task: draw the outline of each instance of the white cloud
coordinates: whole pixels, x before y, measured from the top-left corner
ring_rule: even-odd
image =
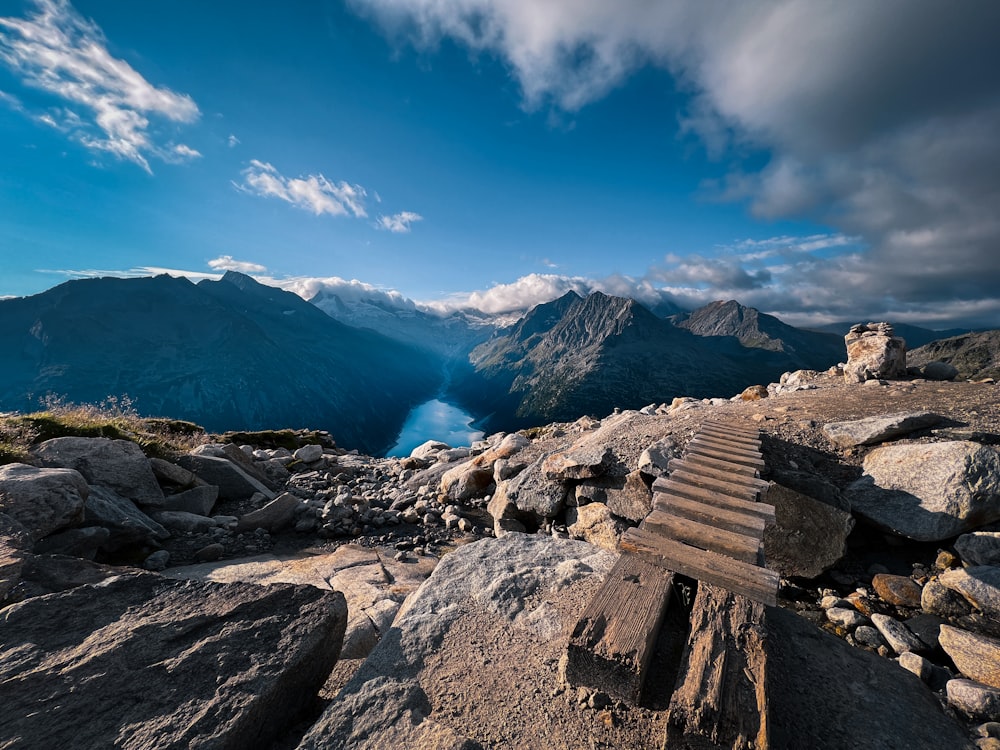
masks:
[[[192,159],[199,158],[203,155],[196,150],[184,144],[178,144],[173,147],[172,152],[182,159]]]
[[[274,197],[285,201],[299,208],[310,211],[318,216],[324,213],[339,216],[350,214],[360,218],[368,216],[363,205],[367,192],[360,185],[331,181],[321,174],[295,178],[289,178],[282,175],[271,164],[257,160],[252,160],[249,167],[242,171],[244,179],[242,183],[233,183],[239,190],[264,197]]]
[[[267,267],[256,263],[236,260],[231,255],[224,255],[208,261],[208,266],[213,269],[226,271],[227,270],[236,271],[247,274],[259,274],[267,272]]]
[[[47,92],[64,104],[70,104],[88,111],[89,116],[59,120],[66,111],[58,106],[51,108],[47,115],[87,148],[112,154],[117,158],[130,161],[151,172],[147,157],[151,155],[169,161],[175,152],[158,144],[149,117],[158,117],[174,123],[192,123],[200,117],[198,107],[190,96],[154,86],[125,61],[114,57],[108,51],[103,33],[97,25],[79,15],[67,0],[35,0],[36,12],[24,18],[0,17],[0,60],[19,75],[24,84]]]
[[[390,216],[380,215],[377,221],[377,227],[395,233],[406,233],[410,231],[410,225],[415,222],[420,221],[424,218],[415,212],[404,211]]]
[[[231,148],[233,148],[242,142],[234,135],[230,134],[227,140],[227,145]]]

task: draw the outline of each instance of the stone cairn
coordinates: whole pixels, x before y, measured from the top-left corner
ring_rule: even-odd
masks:
[[[895,336],[892,326],[888,322],[871,323],[865,324],[855,324],[845,337],[848,359],[844,372],[845,381],[853,383],[860,383],[868,380],[889,379],[899,379],[905,377],[907,371],[906,362],[906,345],[904,339]]]

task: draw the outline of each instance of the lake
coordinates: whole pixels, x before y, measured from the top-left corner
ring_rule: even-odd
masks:
[[[484,433],[472,427],[473,417],[459,408],[436,399],[434,399],[412,409],[403,427],[397,442],[385,455],[392,457],[408,456],[414,448],[429,440],[441,441],[453,447],[467,446],[483,437]]]

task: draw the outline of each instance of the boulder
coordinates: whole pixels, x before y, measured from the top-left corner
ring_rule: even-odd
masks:
[[[489,506],[492,515],[494,507],[502,507],[500,503],[511,504],[521,513],[528,514],[537,518],[554,518],[564,507],[567,491],[563,483],[546,478],[542,469],[544,456],[531,464],[523,471],[512,478],[498,483],[494,497]],[[510,514],[502,513],[499,518]]]
[[[640,454],[638,462],[638,470],[646,476],[655,479],[669,474],[669,462],[681,456],[682,452],[680,448],[672,438],[668,437],[659,440],[649,446]]]
[[[237,524],[237,532],[263,528],[271,532],[277,531],[288,526],[293,522],[296,510],[300,507],[301,501],[295,495],[285,492],[262,507],[241,517]]]
[[[949,681],[946,686],[946,693],[949,704],[967,717],[973,720],[992,722],[1000,722],[1000,690],[971,680],[963,679],[954,679]],[[976,745],[981,748],[988,747],[982,744]]]
[[[156,511],[151,514],[153,519],[164,527],[173,531],[197,533],[207,532],[217,525],[213,518],[183,511]]]
[[[588,503],[597,502],[605,504],[614,515],[637,522],[641,521],[650,511],[652,504],[652,493],[643,480],[641,472],[637,470],[625,476],[611,475],[581,482],[575,489],[575,503],[581,506]]]
[[[122,574],[122,569],[114,566],[101,564],[79,558],[55,554],[33,554],[24,558],[20,591],[22,599],[63,591],[81,586],[99,583]]]
[[[138,445],[126,440],[113,440],[106,438],[62,437],[45,441],[32,449],[33,454],[43,466],[75,469],[85,478],[88,484],[106,487],[141,506],[152,507],[163,507],[163,494],[147,459]]]
[[[525,436],[519,433],[512,433],[504,436],[502,440],[494,447],[488,449],[475,458],[478,466],[491,466],[498,460],[505,459],[509,459],[531,444],[531,440]]]
[[[864,475],[849,486],[847,493],[853,511],[882,528],[918,541],[941,541],[1000,519],[1000,454],[993,448],[969,441],[944,442],[882,446],[871,451],[864,459]]]
[[[920,586],[909,577],[889,574],[875,574],[872,580],[872,586],[878,596],[885,602],[895,606],[916,609],[920,608],[922,591]]]
[[[122,497],[110,489],[98,486],[90,487],[90,493],[85,503],[84,524],[99,526],[108,529],[111,533],[105,547],[112,552],[126,545],[135,544],[154,544],[170,537],[170,532],[160,524],[138,509],[132,501]]]
[[[959,370],[952,364],[941,361],[933,361],[924,365],[921,369],[921,375],[928,380],[939,381],[947,381],[954,380],[959,374]]]
[[[961,535],[956,541],[954,546],[956,551],[964,562],[973,566],[984,565],[1000,565],[1000,532],[979,531]]]
[[[451,446],[442,442],[433,440],[429,440],[414,448],[411,452],[409,457],[420,460],[434,459],[440,451],[449,450]]]
[[[172,510],[183,511],[208,516],[210,515],[219,495],[219,487],[212,485],[200,485],[165,497],[164,504],[164,510]]]
[[[940,629],[939,640],[940,646],[951,658],[958,670],[965,676],[994,688],[1000,688],[1000,639],[977,634],[958,628],[943,624]]]
[[[493,470],[493,465],[484,466],[473,460],[461,464],[450,469],[443,474],[441,478],[440,490],[448,496],[453,501],[459,502],[486,496],[494,485]]]
[[[293,454],[294,459],[306,463],[311,463],[317,461],[323,457],[323,449],[321,445],[313,444],[308,444],[297,449]]]
[[[251,476],[240,467],[228,459],[215,456],[187,454],[177,461],[182,467],[191,471],[207,484],[218,486],[220,499],[241,501],[251,498],[256,491],[262,493],[269,500],[276,498],[276,493]]]
[[[739,394],[739,399],[743,401],[756,401],[764,398],[768,398],[769,394],[767,387],[759,384],[757,385],[749,386]]]
[[[23,526],[35,541],[53,532],[79,522],[83,518],[85,501],[89,491],[86,480],[80,473],[72,469],[56,468],[39,468],[23,464],[0,465],[0,512],[9,516]]]
[[[616,552],[619,538],[625,527],[619,520],[615,519],[608,507],[601,503],[594,502],[582,506],[566,508],[566,521],[569,533],[572,538],[580,539],[601,548]]]
[[[560,481],[588,479],[600,476],[605,473],[613,458],[612,450],[608,447],[596,445],[586,442],[549,455],[544,460],[542,466],[542,472],[547,479]]]
[[[872,417],[856,420],[829,423],[823,426],[823,431],[827,438],[837,446],[846,448],[862,445],[872,445],[894,439],[918,430],[929,428],[943,421],[943,417],[931,412],[909,413]]]
[[[835,565],[846,553],[846,540],[855,523],[851,514],[785,486],[772,482],[766,496],[766,502],[775,507],[775,523],[764,530],[764,555],[768,567],[787,577],[814,578]]]
[[[935,577],[924,585],[921,594],[921,607],[925,612],[942,617],[960,617],[971,613],[971,606],[961,595],[945,586]]]
[[[0,606],[2,606],[7,595],[20,581],[26,552],[31,549],[32,539],[26,529],[17,521],[4,513],[0,513]]]
[[[904,378],[906,374],[906,345],[903,339],[894,336],[892,327],[887,323],[855,324],[844,338],[849,360],[844,368],[844,377],[847,382],[859,383],[871,380]]]
[[[593,589],[610,569],[616,556],[582,542],[534,535],[512,534],[465,545],[443,558],[431,577],[399,612],[388,637],[384,637],[299,744],[300,750],[338,747],[363,748],[476,748],[487,736],[504,737],[506,747],[576,747],[566,733],[594,724],[591,716],[562,701],[543,697],[547,720],[539,721],[531,695],[540,693],[543,685],[554,686],[553,666],[565,647],[565,637]],[[454,702],[455,691],[463,693],[461,702]]]
[[[898,655],[910,651],[920,651],[926,648],[925,644],[911,632],[905,624],[887,615],[872,612],[871,618],[872,622],[889,645]]]
[[[157,480],[163,485],[178,488],[191,488],[203,484],[194,473],[178,465],[159,458],[154,457],[149,459],[150,466]]]
[[[35,598],[8,607],[0,624],[0,684],[5,686],[0,716],[7,748],[74,747],[238,748],[267,746],[307,710],[337,659],[347,613],[342,595],[302,586],[181,582],[142,572]]]
[[[958,593],[973,606],[988,617],[1000,621],[1000,566],[975,566],[967,568],[958,568],[942,572],[938,579],[941,584],[949,589]]]
[[[71,528],[48,536],[36,543],[33,551],[39,554],[59,554],[91,560],[95,559],[100,548],[106,545],[111,534],[110,530],[100,527],[93,526],[80,528]]]

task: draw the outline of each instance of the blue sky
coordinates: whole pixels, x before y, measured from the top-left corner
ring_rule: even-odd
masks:
[[[664,297],[688,307],[733,297],[797,324],[867,318],[945,325],[1000,326],[1000,49],[996,41],[1000,6],[994,3],[846,2],[647,3],[642,0],[384,0],[257,2],[146,1],[126,6],[115,0],[0,2],[0,295],[34,294],[74,276],[183,272],[192,277],[236,269],[309,296],[323,288],[400,304],[421,303],[508,313],[574,289],[630,294],[650,303]]]

